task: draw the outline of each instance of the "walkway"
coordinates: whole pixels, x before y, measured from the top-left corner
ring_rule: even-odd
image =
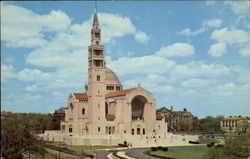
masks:
[[[149,150],[149,148],[135,148],[131,149],[126,149],[118,150],[118,155],[124,155],[124,154],[129,157],[131,158],[140,159],[155,159],[152,157],[146,156],[142,153],[145,151]],[[111,153],[115,152],[115,150],[103,150],[101,151],[96,151],[96,159],[105,159],[109,158],[107,156]]]

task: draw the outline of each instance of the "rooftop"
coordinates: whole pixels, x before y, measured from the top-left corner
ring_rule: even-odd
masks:
[[[222,119],[224,120],[250,120],[250,118],[246,117],[229,117],[227,118]]]
[[[136,89],[137,88],[129,88],[131,89],[127,89],[119,91],[107,93],[105,96],[107,98],[122,96],[123,96],[132,91]],[[74,95],[76,99],[88,99],[88,97],[87,93],[73,93],[73,95]]]

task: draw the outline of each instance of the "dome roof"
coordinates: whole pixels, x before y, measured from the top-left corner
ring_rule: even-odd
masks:
[[[120,82],[117,76],[111,69],[107,68],[106,67],[105,74],[105,82],[108,83],[116,84],[120,84]]]

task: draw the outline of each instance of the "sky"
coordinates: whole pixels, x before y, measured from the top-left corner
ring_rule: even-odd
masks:
[[[185,108],[196,116],[201,117],[222,115],[226,116],[235,115],[250,116],[250,46],[249,31],[250,27],[249,16],[249,2],[243,1],[150,1],[97,1],[98,16],[102,32],[102,42],[105,47],[105,57],[107,64],[118,76],[125,89],[137,87],[138,83],[145,89],[151,92],[156,102],[156,108],[173,106],[174,110],[181,110]],[[87,48],[90,43],[90,32],[93,19],[94,1],[39,1],[29,2],[17,1],[13,2],[1,2],[1,111],[53,113],[57,109],[63,106],[67,106],[68,95],[72,92],[84,92],[84,86],[87,82]]]

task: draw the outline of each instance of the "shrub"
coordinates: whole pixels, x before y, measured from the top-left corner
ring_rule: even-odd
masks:
[[[162,147],[162,151],[168,151],[168,147]]]
[[[87,157],[94,158],[95,157],[94,154],[89,154],[91,155],[87,155]]]
[[[157,151],[157,148],[155,147],[151,147],[151,151]]]
[[[208,146],[206,147],[211,147],[215,146],[211,143],[206,145]]]
[[[128,145],[126,144],[118,144],[118,146],[123,147],[128,147]]]
[[[195,141],[189,141],[189,144],[199,144],[199,142]]]
[[[157,149],[158,150],[162,150],[162,146],[158,146]]]

